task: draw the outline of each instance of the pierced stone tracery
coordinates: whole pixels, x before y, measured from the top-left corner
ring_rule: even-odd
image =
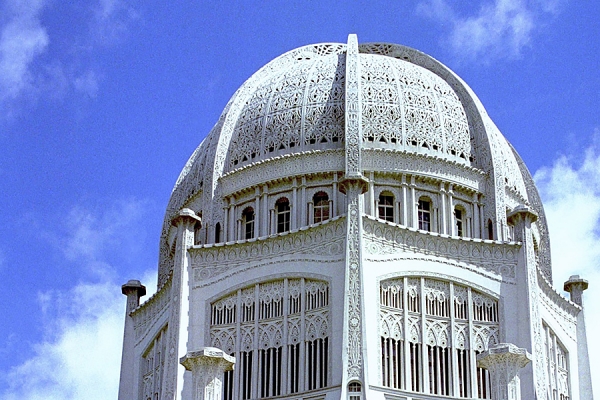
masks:
[[[237,357],[236,371],[226,373],[224,389],[224,400],[236,398],[245,399],[277,396],[326,387],[328,383],[330,314],[329,309],[329,286],[326,282],[301,278],[295,278],[262,283],[243,289],[212,303],[210,334],[211,345]]]
[[[380,324],[382,385],[392,388],[448,396],[489,398],[489,379],[486,371],[476,367],[475,360],[476,354],[499,342],[499,325],[497,300],[465,286],[435,279],[406,277],[387,280],[380,283]]]

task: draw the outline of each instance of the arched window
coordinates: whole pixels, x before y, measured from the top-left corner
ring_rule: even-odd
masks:
[[[490,240],[494,240],[493,224],[492,223],[491,219],[489,219],[487,224],[488,238]]]
[[[391,222],[394,222],[394,197],[391,193],[387,192],[382,192],[379,197],[378,208],[378,218]]]
[[[465,232],[464,230],[465,226],[464,222],[465,214],[463,210],[461,208],[457,207],[454,211],[455,222],[456,230],[456,235],[462,237],[464,236]]]
[[[236,369],[224,374],[223,400],[232,400],[232,388],[239,388],[238,397],[242,400],[286,395],[324,388],[328,386],[330,366],[329,349],[330,314],[329,303],[329,284],[323,281],[300,278],[287,278],[279,280],[256,284],[242,289],[211,303],[210,324],[210,344],[236,357]]]
[[[476,398],[490,398],[488,370],[476,367],[476,355],[499,341],[499,324],[498,303],[496,299],[469,287],[436,279],[415,277],[403,277],[381,281],[380,286],[380,305],[379,328],[381,343],[381,385],[391,388],[444,396]],[[457,379],[457,385],[452,384],[453,379]],[[422,301],[425,307],[417,307]],[[472,376],[472,369],[476,375]]]
[[[291,212],[289,200],[284,197],[277,200],[275,210],[276,208],[277,227],[275,232],[279,233],[285,232],[290,230],[290,216]]]
[[[421,198],[418,202],[418,225],[420,230],[431,231],[431,202],[425,198]]]
[[[255,215],[254,211],[252,207],[248,207],[243,210],[242,216],[242,227],[244,235],[244,239],[250,239],[254,238]]]
[[[328,195],[323,192],[318,192],[313,196],[314,218],[313,223],[321,222],[329,219],[329,202]]]
[[[352,382],[348,384],[348,399],[351,400],[361,400],[362,396],[362,386],[360,382]]]
[[[200,245],[201,243],[201,230],[202,226],[200,221],[199,221],[195,223],[194,228],[194,245]]]
[[[221,227],[220,223],[217,223],[215,227],[215,243],[220,243],[221,241]]]

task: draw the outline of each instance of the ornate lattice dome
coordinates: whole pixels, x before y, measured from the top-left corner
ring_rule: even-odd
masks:
[[[343,148],[345,107],[344,103],[346,62],[343,55],[345,45],[326,45],[307,49],[289,67],[265,71],[256,77],[259,82],[246,97],[233,131],[225,168],[230,171],[245,165],[279,155],[315,149]],[[363,146],[368,147],[387,147],[412,152],[423,151],[469,162],[472,154],[472,143],[465,111],[456,93],[446,81],[429,70],[401,59],[366,53],[360,55]]]
[[[433,179],[444,178],[469,192],[481,194],[480,199],[486,210],[483,219],[492,221],[498,232],[507,230],[507,211],[520,204],[530,205],[541,218],[535,227],[541,268],[551,280],[548,238],[543,209],[531,176],[515,151],[499,131],[472,90],[452,71],[430,56],[405,46],[378,43],[358,45],[358,82],[356,88],[346,88],[347,60],[347,44],[333,43],[304,46],[279,56],[259,70],[235,92],[212,131],[191,156],[176,184],[167,210],[161,247],[161,277],[168,275],[170,221],[182,207],[203,203],[203,224],[214,226],[222,219],[227,197],[234,198],[242,192],[276,180],[300,175],[335,170],[343,171],[347,116],[350,107],[358,108],[360,124],[360,147],[364,154],[363,168],[428,176]],[[347,104],[348,90],[358,91],[357,102]],[[496,238],[507,240],[506,235],[500,234]]]

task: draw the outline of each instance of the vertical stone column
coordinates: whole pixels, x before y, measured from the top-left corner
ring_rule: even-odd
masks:
[[[192,375],[193,395],[193,400],[221,400],[222,396],[223,384],[222,380],[224,372],[233,370],[235,362],[235,358],[226,354],[217,348],[205,347],[199,351],[189,352],[180,359],[180,363],[184,366],[187,371],[191,371]]]
[[[521,242],[516,270],[517,290],[516,300],[517,304],[517,321],[506,322],[515,324],[516,329],[506,335],[508,339],[525,348],[530,348],[535,357],[532,361],[532,368],[523,374],[523,380],[527,382],[523,387],[523,397],[528,398],[546,398],[548,389],[547,378],[547,371],[544,365],[543,357],[544,351],[542,325],[542,319],[540,311],[540,290],[538,282],[538,275],[532,230],[532,225],[537,219],[537,214],[529,207],[525,205],[518,205],[508,215],[508,221],[514,225],[515,239]]]
[[[118,400],[127,400],[135,398],[135,336],[133,319],[130,314],[133,310],[139,306],[139,299],[146,294],[146,289],[139,280],[129,280],[126,284],[122,285],[122,293],[127,296],[127,300],[125,320],[122,354],[121,365]]]
[[[519,371],[531,361],[531,355],[526,350],[509,343],[502,343],[490,348],[477,356],[477,363],[479,367],[485,368],[489,371],[491,384],[492,400],[521,400],[521,393]]]
[[[179,397],[183,389],[185,370],[178,365],[179,356],[186,354],[189,324],[189,319],[194,317],[189,315],[189,261],[188,249],[193,245],[193,226],[199,219],[192,209],[183,208],[171,222],[177,228],[177,241],[174,257],[171,291],[169,301],[169,311],[165,361],[163,376],[163,385],[160,398],[164,400],[173,400]]]
[[[573,275],[564,284],[564,290],[570,293],[570,300],[578,305],[583,309],[577,314],[577,323],[576,327],[577,337],[577,354],[579,389],[579,395],[581,399],[593,399],[592,384],[588,350],[585,317],[583,301],[583,293],[588,287],[588,281],[582,278],[578,275]]]
[[[360,93],[360,66],[357,35],[351,34],[348,38],[346,55],[345,120],[345,175],[339,186],[339,190],[346,194],[347,206],[347,223],[344,310],[344,328],[342,363],[343,367],[342,376],[342,398],[346,397],[347,384],[352,381],[357,381],[364,385],[367,380],[366,351],[366,344],[364,340],[364,326],[362,260],[361,252],[362,242],[362,228],[363,194],[368,191],[369,182],[362,174],[361,156],[362,136],[362,109]]]

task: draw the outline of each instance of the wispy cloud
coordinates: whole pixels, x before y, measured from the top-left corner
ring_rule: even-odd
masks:
[[[129,251],[134,257],[138,249],[133,244],[134,240],[140,239],[140,225],[147,202],[131,199],[124,201],[117,201],[107,207],[76,207],[65,217],[66,229],[53,235],[47,234],[60,247],[65,263],[77,263],[81,269],[91,272],[91,277],[66,290],[50,290],[38,293],[38,303],[44,317],[38,323],[44,333],[43,339],[33,346],[32,357],[8,371],[0,371],[7,388],[0,398],[8,400],[55,400],[104,399],[117,397],[123,329],[125,298],[121,294],[115,266],[111,261],[115,253],[121,253],[121,258],[127,259]],[[150,267],[140,278],[152,292],[156,278],[156,270]]]
[[[99,91],[102,74],[95,62],[99,48],[105,48],[117,45],[128,35],[131,24],[139,18],[139,13],[123,0],[97,0],[85,9],[77,6],[81,17],[71,28],[72,33],[68,36],[61,36],[62,32],[50,29],[50,24],[45,23],[43,16],[46,9],[60,14],[59,8],[71,8],[75,6],[67,2],[51,2],[47,0],[7,0],[0,10],[0,55],[0,105],[5,111],[0,117],[9,118],[18,113],[18,107],[21,101],[30,103],[41,98],[63,99],[67,93],[75,93],[93,98]],[[61,45],[52,46],[53,42]]]
[[[417,9],[420,14],[438,21],[449,28],[442,41],[460,58],[485,62],[500,58],[514,58],[519,57],[523,49],[530,45],[533,37],[543,18],[558,12],[560,0],[548,1],[506,0],[485,1],[474,14],[461,15],[445,0],[426,0],[419,3]]]
[[[600,314],[600,290],[596,285],[600,280],[600,207],[600,147],[593,146],[584,152],[583,162],[564,156],[557,159],[551,167],[542,168],[536,172],[535,179],[543,199],[549,226],[551,242],[554,281],[557,288],[562,289],[562,283],[572,275],[579,275],[590,282],[590,289],[584,293],[584,302],[592,376],[600,376],[600,343],[593,340],[593,333],[600,331],[600,319],[593,317]]]
[[[34,86],[34,76],[31,70],[31,64],[37,57],[46,51],[49,43],[49,37],[46,30],[41,24],[40,15],[46,4],[43,0],[18,1],[13,0],[6,3],[2,11],[6,16],[6,23],[1,27],[0,40],[0,102],[17,98],[20,94]]]

